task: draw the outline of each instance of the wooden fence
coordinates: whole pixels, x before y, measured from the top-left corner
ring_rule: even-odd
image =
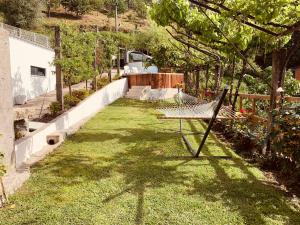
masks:
[[[256,114],[256,109],[257,101],[262,100],[266,101],[270,101],[270,95],[251,94],[249,94],[239,93],[239,108],[242,109],[243,109],[243,103],[246,98],[252,102],[252,113],[255,114]],[[300,97],[296,97],[286,96],[288,97],[284,97],[284,101],[292,103],[300,103]],[[277,98],[279,101],[281,97],[279,96]]]
[[[177,73],[159,73],[155,74],[130,74],[126,76],[128,79],[129,89],[133,86],[151,86],[152,89],[169,88],[176,88],[177,83],[178,84],[183,83],[184,79],[184,78],[183,74]]]

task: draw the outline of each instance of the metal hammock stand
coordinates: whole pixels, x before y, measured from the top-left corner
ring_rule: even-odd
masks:
[[[160,119],[179,119],[180,129],[180,133],[188,149],[194,157],[198,158],[215,121],[218,119],[222,120],[226,120],[245,119],[245,117],[238,115],[234,112],[230,106],[223,106],[223,103],[228,92],[229,88],[225,87],[222,93],[213,101],[209,103],[199,103],[198,99],[184,93],[180,91],[174,98],[176,103],[175,104],[169,103],[164,105],[164,106],[156,109],[164,115],[157,117]],[[197,151],[193,149],[191,145],[182,131],[182,119],[189,120],[197,120],[201,119],[203,120],[210,119],[208,126],[200,144]]]

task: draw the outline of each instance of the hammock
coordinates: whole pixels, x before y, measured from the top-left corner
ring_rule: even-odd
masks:
[[[217,97],[214,101],[208,103],[200,102],[194,97],[186,94],[180,91],[177,95],[174,96],[175,103],[167,103],[162,107],[156,108],[163,116],[157,117],[160,119],[179,119],[180,123],[180,132],[185,143],[188,149],[194,157],[198,158],[213,125],[216,119],[245,119],[244,117],[235,113],[230,106],[223,106],[223,103],[227,94],[229,88],[226,86],[221,95]],[[182,132],[182,119],[210,119],[210,121],[206,131],[204,135],[197,151],[192,148],[190,143]]]
[[[214,101],[207,103],[203,102],[199,102],[197,98],[184,93],[181,90],[174,98],[175,103],[167,103],[162,107],[156,109],[163,115],[158,117],[161,119],[211,119],[213,116],[220,100],[221,96],[217,97]],[[217,119],[225,119],[229,120],[238,119],[246,119],[241,114],[237,113],[233,110],[231,106],[221,106],[221,107],[217,115]]]

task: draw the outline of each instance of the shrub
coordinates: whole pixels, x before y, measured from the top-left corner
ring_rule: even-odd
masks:
[[[54,116],[56,116],[60,114],[61,110],[61,104],[58,102],[52,102],[49,107],[51,115]]]
[[[109,79],[107,77],[103,77],[99,79],[97,79],[97,88],[98,90],[102,88],[108,84],[109,84]]]
[[[4,12],[5,22],[13,26],[19,27],[22,28],[31,28],[35,26],[36,26],[38,20],[41,14],[41,2],[38,0],[5,0],[3,5],[4,7]]]
[[[281,111],[274,111],[275,119],[274,130],[272,134],[272,138],[273,146],[276,146],[276,149],[275,149],[279,156],[282,156],[288,159],[297,164],[300,164],[300,147],[299,149],[300,143],[300,105],[294,109],[288,109]]]
[[[89,96],[90,94],[91,93],[87,90],[83,89],[84,90],[75,90],[72,92],[72,96],[76,97],[78,99],[83,100]]]
[[[89,12],[93,9],[93,2],[90,0],[65,0],[61,1],[61,3],[65,8],[71,12],[74,12],[78,17],[83,15]]]
[[[69,109],[77,105],[78,105],[81,100],[78,98],[74,96],[68,94],[64,96],[64,104],[66,109]]]
[[[299,106],[292,110],[291,109],[283,110],[282,112],[278,111],[275,112],[275,119],[274,130],[272,134],[272,138],[273,146],[276,146],[276,152],[280,155],[286,157],[292,161],[298,164],[300,163],[300,147],[299,149],[300,143],[300,106]]]

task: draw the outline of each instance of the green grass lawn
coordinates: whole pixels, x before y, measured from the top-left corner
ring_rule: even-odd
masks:
[[[27,224],[45,225],[68,224],[104,224],[177,224],[182,225],[211,224],[300,224],[300,212],[281,191],[270,185],[260,170],[245,162],[223,143],[213,135],[209,137],[201,159],[197,160],[191,158],[180,137],[176,132],[178,128],[178,121],[160,121],[156,118],[154,106],[149,103],[143,103],[131,100],[121,99],[99,113],[84,126],[81,130],[71,137],[52,154],[32,169],[32,175],[30,179],[10,200],[16,207],[0,210],[0,224],[6,225]],[[185,132],[198,131],[204,131],[204,126],[201,122],[184,122]],[[199,139],[195,136],[189,135],[189,139],[196,148]],[[214,156],[231,156],[233,159],[222,159]]]

